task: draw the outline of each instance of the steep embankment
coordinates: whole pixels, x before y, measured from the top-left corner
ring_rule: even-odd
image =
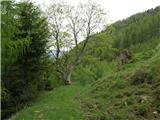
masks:
[[[25,108],[12,117],[11,120],[80,120],[80,113],[77,111],[75,102],[73,100],[73,96],[83,87],[77,84],[74,84],[70,86],[64,86],[56,88],[52,91],[44,93],[38,98],[29,106]]]
[[[160,62],[160,44],[155,49],[145,50],[146,51],[134,54],[133,59],[129,63],[124,65],[120,70],[114,73],[108,75],[102,78],[95,82],[85,89],[78,95],[77,94],[76,100],[79,100],[79,104],[81,104],[81,110],[83,110],[84,119],[89,120],[145,120],[159,120],[160,118]]]

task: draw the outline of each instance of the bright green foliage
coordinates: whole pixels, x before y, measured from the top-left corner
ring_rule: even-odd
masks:
[[[111,26],[107,28],[107,30],[97,34],[93,35],[89,41],[86,51],[86,55],[90,55],[103,61],[103,60],[110,61],[115,58],[118,50],[112,46],[114,39],[114,33],[115,31],[113,27]]]
[[[82,62],[82,66],[81,64],[74,72],[72,76],[73,81],[79,82],[79,83],[84,85],[89,84],[90,84],[96,81],[100,78],[102,78],[107,75],[114,70],[116,65],[115,62],[111,62],[111,63],[104,61],[99,61],[99,59],[97,59],[91,56],[85,56]]]

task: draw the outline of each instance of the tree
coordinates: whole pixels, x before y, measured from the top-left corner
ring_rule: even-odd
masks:
[[[116,22],[117,23],[112,24],[113,28],[114,26],[116,30],[115,34],[114,47],[121,49],[128,48],[131,46],[136,45],[134,44],[139,44],[143,43],[147,41],[157,41],[157,38],[159,38],[159,20],[160,8],[159,6],[154,9],[152,9],[145,11],[146,12],[136,14],[130,17],[125,20]]]
[[[14,35],[21,31],[17,28],[17,19],[15,17],[17,13],[16,9],[15,8],[15,3],[10,1],[2,1],[1,4],[2,9],[1,10],[1,34],[2,40],[1,45],[2,49],[1,53],[2,57],[2,71],[3,73],[4,69],[8,69],[6,68],[17,60],[18,56],[22,56],[25,51],[25,49],[29,46],[30,42],[28,37],[21,39],[17,39]]]
[[[72,72],[80,62],[84,54],[89,40],[92,35],[97,31],[101,29],[105,22],[105,14],[104,10],[100,7],[100,5],[94,2],[90,1],[86,3],[81,4],[81,3],[77,6],[71,6],[63,2],[58,2],[54,1],[50,6],[47,13],[48,17],[49,25],[51,32],[51,39],[50,48],[52,49],[51,52],[53,55],[55,59],[55,63],[56,65],[57,71],[60,75],[66,85],[71,84],[71,80],[70,79]],[[85,41],[81,42],[80,42],[83,38],[84,40]]]
[[[18,71],[22,74],[19,77],[21,81],[22,86],[23,86],[22,90],[15,94],[26,94],[25,98],[23,99],[28,99],[34,97],[37,91],[38,91],[38,88],[39,82],[40,84],[43,79],[43,65],[42,63],[44,59],[44,55],[46,54],[46,45],[48,41],[49,33],[48,25],[47,20],[43,13],[42,12],[39,7],[35,6],[32,2],[26,1],[27,2],[22,2],[17,4],[17,8],[18,14],[17,13],[18,19],[18,28],[21,32],[15,35],[19,39],[26,38],[28,35],[30,39],[30,44],[29,49],[24,56],[18,59],[17,64],[20,68],[21,71]]]
[[[46,45],[48,41],[49,33],[48,25],[47,20],[42,13],[40,9],[31,2],[28,1],[24,2],[16,3],[9,1],[3,1],[1,4],[3,9],[2,12],[2,20],[1,24],[2,28],[2,84],[3,88],[2,95],[2,117],[8,116],[20,108],[16,107],[24,103],[34,97],[38,91],[38,87],[43,79],[44,75],[44,67],[42,62],[44,62],[44,57],[46,53]]]

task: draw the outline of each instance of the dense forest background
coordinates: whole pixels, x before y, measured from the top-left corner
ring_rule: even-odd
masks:
[[[80,113],[83,114],[83,119],[90,120],[107,120],[116,119],[120,120],[129,119],[141,120],[145,119],[156,120],[160,119],[160,77],[159,72],[160,62],[160,8],[159,6],[154,9],[151,9],[141,13],[136,14],[124,20],[116,22],[106,27],[106,29],[101,32],[95,34],[90,38],[82,60],[71,76],[71,80],[73,81],[73,86],[77,88],[76,95],[71,99],[75,100],[79,107]],[[64,84],[56,70],[54,57],[49,53],[50,50],[47,45],[49,44],[51,35],[48,24],[47,18],[42,10],[31,2],[21,2],[17,3],[10,1],[2,1],[1,4],[1,79],[1,111],[2,119],[9,117],[14,113],[29,105],[45,91],[54,91],[58,88],[64,86]],[[131,51],[132,55],[132,58],[128,60],[124,65],[120,64],[119,54],[124,51]],[[38,119],[33,114],[30,119]],[[22,119],[21,115],[16,118],[18,119]],[[79,45],[80,47],[83,43],[83,40]],[[73,48],[69,54],[72,55]],[[68,89],[72,89],[69,86]]]

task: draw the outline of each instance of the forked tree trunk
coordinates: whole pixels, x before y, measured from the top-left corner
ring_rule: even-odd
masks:
[[[67,73],[66,72],[63,76],[65,86],[66,85],[70,85],[71,83],[71,72]]]

